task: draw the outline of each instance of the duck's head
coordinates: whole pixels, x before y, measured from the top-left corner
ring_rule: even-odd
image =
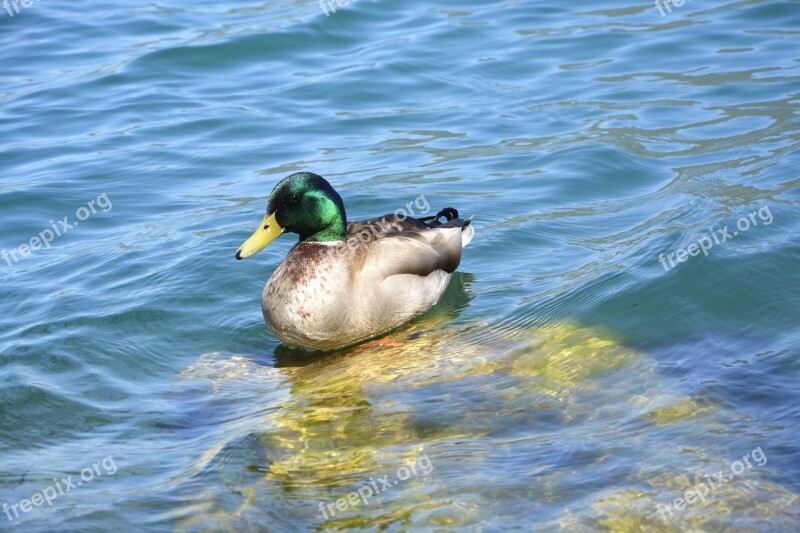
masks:
[[[259,227],[240,247],[235,254],[236,259],[242,259],[258,253],[284,232],[290,232],[299,234],[300,241],[332,241],[345,240],[346,216],[344,207],[341,197],[325,179],[318,175],[307,172],[291,174],[279,182],[273,190],[268,200],[266,214]]]

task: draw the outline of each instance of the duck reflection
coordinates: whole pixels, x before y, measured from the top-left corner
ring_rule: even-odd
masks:
[[[452,432],[452,428],[421,423],[414,408],[405,405],[401,394],[385,394],[391,391],[408,391],[441,379],[476,353],[460,339],[475,326],[459,324],[458,319],[472,298],[469,288],[475,277],[469,273],[457,272],[437,305],[409,324],[384,336],[353,347],[330,353],[311,353],[279,345],[272,354],[273,364],[255,364],[264,356],[250,358],[246,365],[259,367],[247,371],[261,374],[262,383],[270,383],[282,391],[276,406],[256,422],[262,429],[228,441],[212,461],[226,479],[226,486],[245,485],[262,489],[244,491],[238,507],[217,515],[218,527],[266,527],[272,513],[263,513],[263,501],[271,499],[271,506],[283,508],[277,515],[297,517],[298,512],[316,523],[324,521],[314,502],[328,502],[347,494],[372,477],[395,472],[398,466],[418,462],[425,453],[425,442],[439,435]],[[366,520],[375,515],[375,508],[355,508],[346,514],[346,522]],[[391,494],[412,501],[413,482],[409,481]],[[327,526],[343,527],[342,516],[328,516]],[[192,517],[182,525],[190,528],[197,523]],[[404,512],[413,513],[414,504],[403,506]],[[281,494],[279,498],[268,498],[277,492]],[[426,505],[423,497],[418,503]]]

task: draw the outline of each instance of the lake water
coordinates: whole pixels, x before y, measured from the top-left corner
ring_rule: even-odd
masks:
[[[1,531],[295,531],[317,529],[417,531],[788,531],[800,529],[800,325],[800,177],[800,3],[786,1],[691,1],[678,5],[628,2],[356,0],[343,7],[303,0],[113,2],[44,0],[0,10],[0,196],[3,258],[0,264],[0,481]],[[279,345],[260,315],[260,289],[294,243],[288,235],[254,258],[237,263],[232,255],[262,218],[267,195],[278,180],[301,169],[322,174],[341,192],[352,220],[390,213],[423,195],[434,211],[451,205],[473,220],[477,233],[441,303],[414,323],[378,340],[324,357],[297,353]]]

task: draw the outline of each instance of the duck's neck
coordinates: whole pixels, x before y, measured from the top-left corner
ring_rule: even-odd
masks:
[[[341,212],[337,217],[333,218],[331,223],[318,231],[305,235],[301,234],[299,239],[302,243],[304,241],[311,242],[327,242],[346,241],[346,222],[345,217]]]

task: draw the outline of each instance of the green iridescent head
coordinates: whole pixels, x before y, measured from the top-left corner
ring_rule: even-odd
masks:
[[[301,172],[290,175],[279,182],[273,190],[268,200],[266,215],[259,228],[239,249],[236,254],[237,260],[256,254],[284,232],[298,233],[300,241],[324,242],[345,241],[346,215],[342,199],[329,183],[319,175],[307,172]]]

